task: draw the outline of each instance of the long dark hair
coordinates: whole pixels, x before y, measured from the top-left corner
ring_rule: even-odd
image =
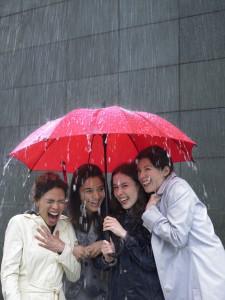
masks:
[[[79,192],[81,187],[89,177],[99,177],[103,184],[104,184],[105,181],[103,173],[99,167],[93,164],[85,164],[81,166],[73,173],[73,175],[72,180],[70,186],[68,203],[67,207],[68,209],[68,213],[72,223],[73,223],[76,228],[80,228],[83,231],[87,231],[81,226],[79,226],[79,219],[81,215],[80,207],[81,207],[82,202],[80,198],[80,194]],[[105,204],[105,199],[104,199],[101,205],[101,214],[99,217],[97,213],[94,214],[93,219],[96,219],[99,224],[100,222],[101,224],[104,213],[105,209],[104,210]],[[94,220],[88,220],[90,221],[88,222],[92,221]]]
[[[121,205],[114,195],[113,188],[113,178],[116,174],[120,173],[125,175],[131,178],[139,188],[138,199],[132,208],[132,212],[135,223],[136,222],[140,223],[141,219],[141,216],[145,210],[146,205],[147,201],[147,195],[141,185],[138,179],[137,172],[137,168],[135,163],[124,163],[120,165],[112,172],[111,183],[111,195],[110,206],[111,214],[118,219],[118,220],[122,225],[124,221],[124,216],[126,212]]]
[[[169,155],[167,151],[162,148],[162,147],[154,145],[147,148],[146,148],[139,153],[136,158],[136,163],[140,160],[144,158],[145,158],[149,159],[154,167],[158,169],[163,170],[167,165],[170,169],[169,175],[170,174],[171,174],[173,170],[173,164],[172,160]]]

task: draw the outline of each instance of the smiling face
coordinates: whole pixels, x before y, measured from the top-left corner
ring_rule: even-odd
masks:
[[[90,177],[86,179],[84,183],[80,188],[79,192],[80,194],[80,198],[82,202],[85,202],[85,207],[88,214],[91,214],[98,211],[105,196],[104,183],[100,178],[96,176],[97,177]]]
[[[137,202],[138,198],[138,196],[139,188],[134,180],[130,177],[126,175],[121,173],[118,173],[113,176],[113,191],[114,195],[120,203],[125,210],[130,209]]]
[[[152,165],[151,161],[147,158],[143,158],[138,161],[137,168],[138,174],[138,178],[144,189],[146,193],[156,192],[170,172],[170,168],[167,166],[162,169],[162,170],[157,168]]]
[[[41,198],[36,200],[35,202],[36,204],[39,208],[39,213],[40,215],[48,226],[50,228],[51,228],[56,225],[59,219],[61,214],[65,208],[65,193],[63,189],[54,187],[56,188],[54,188],[46,192]]]

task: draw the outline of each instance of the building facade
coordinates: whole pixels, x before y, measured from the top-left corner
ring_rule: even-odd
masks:
[[[78,107],[95,108],[105,106],[118,105],[131,110],[147,111],[161,116],[177,126],[199,145],[193,151],[195,165],[184,163],[176,164],[176,171],[191,184],[199,197],[206,205],[215,227],[215,230],[225,245],[225,191],[223,179],[225,167],[225,33],[225,1],[216,0],[78,0],[0,0],[0,7],[0,151],[0,239],[0,257],[2,257],[2,249],[5,229],[10,217],[31,207],[31,201],[29,195],[34,178],[38,174],[27,175],[27,167],[13,159],[8,162],[7,155],[31,132],[48,121],[57,118]]]

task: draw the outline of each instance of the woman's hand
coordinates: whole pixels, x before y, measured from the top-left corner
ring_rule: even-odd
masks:
[[[38,243],[38,245],[51,251],[58,253],[62,253],[65,247],[65,243],[59,238],[59,231],[56,231],[55,235],[51,234],[46,227],[42,226],[38,228],[37,229],[37,230],[41,236],[37,235],[35,235],[35,238],[41,243]]]
[[[115,218],[108,216],[106,217],[105,218],[103,224],[103,231],[110,231],[114,233],[117,236],[123,239],[126,236],[127,232],[121,225],[116,218]]]
[[[87,246],[86,247],[87,250],[90,254],[89,258],[90,256],[90,258],[94,258],[100,254],[101,252],[101,248],[103,241],[101,240],[99,241],[97,241]]]
[[[86,247],[79,245],[74,245],[73,254],[77,260],[77,261],[81,262],[81,261],[86,259],[90,257],[90,253],[87,248],[88,247]]]
[[[115,253],[115,248],[114,243],[113,243],[111,238],[110,237],[110,242],[109,242],[105,240],[102,241],[101,251],[103,255],[106,262],[110,263],[115,259],[109,254]]]
[[[152,206],[152,205],[156,205],[160,202],[161,198],[160,196],[156,194],[152,194],[150,197],[150,198],[146,206],[146,210]]]

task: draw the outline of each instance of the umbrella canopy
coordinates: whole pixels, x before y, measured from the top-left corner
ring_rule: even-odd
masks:
[[[70,112],[63,117],[49,122],[42,126],[32,133],[13,150],[9,155],[16,158],[26,164],[31,171],[43,170],[62,171],[62,161],[66,167],[67,172],[72,173],[81,165],[85,163],[92,163],[97,165],[104,171],[112,172],[120,163],[132,161],[139,152],[150,145],[158,145],[166,149],[172,158],[173,162],[192,161],[192,147],[197,144],[176,127],[164,119],[156,115],[146,112],[130,111],[117,106],[105,107],[107,108],[95,109],[79,108]],[[104,157],[105,152],[107,144],[107,155]]]
[[[91,163],[99,166],[105,174],[106,206],[106,216],[108,213],[107,172],[112,172],[120,163],[133,161],[139,151],[151,145],[158,145],[166,149],[172,158],[173,162],[192,161],[192,148],[196,144],[181,131],[173,125],[159,116],[145,112],[130,111],[117,106],[96,109],[79,108],[72,111],[63,117],[47,123],[32,133],[8,155],[18,159],[27,165],[30,170],[39,170],[63,171],[65,181],[65,167],[68,173],[73,173],[81,164]],[[121,240],[121,250],[117,253],[113,254],[114,257],[118,257],[123,250],[123,243]]]

